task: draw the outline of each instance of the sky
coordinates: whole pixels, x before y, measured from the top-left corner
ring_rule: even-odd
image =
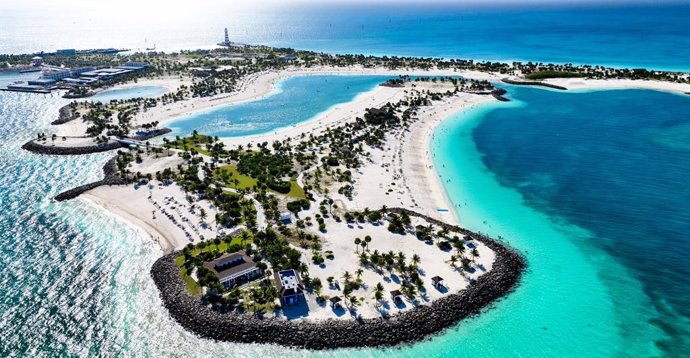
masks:
[[[175,6],[186,7],[224,5],[230,3],[234,6],[240,7],[269,6],[292,4],[356,3],[377,4],[413,3],[426,4],[430,3],[451,4],[471,4],[476,5],[480,4],[485,6],[506,4],[517,5],[543,4],[558,5],[597,4],[605,3],[610,4],[645,3],[653,4],[658,3],[690,3],[690,0],[566,0],[326,0],[231,0],[196,0],[192,2],[185,0],[151,1],[145,0],[119,0],[115,2],[104,2],[89,0],[64,0],[56,1],[34,0],[0,0],[0,8],[11,9],[28,9],[36,7],[50,7],[61,8],[78,6],[83,7],[105,8],[117,5],[135,6],[139,8],[157,9],[161,10],[166,7]]]

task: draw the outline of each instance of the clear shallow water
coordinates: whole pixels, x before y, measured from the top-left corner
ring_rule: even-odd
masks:
[[[595,356],[619,355],[628,356],[682,356],[690,346],[688,267],[682,263],[690,252],[687,231],[690,227],[689,191],[684,179],[689,175],[690,153],[686,135],[690,98],[652,91],[608,91],[584,93],[566,93],[537,89],[510,87],[510,95],[521,102],[485,106],[463,114],[439,127],[432,145],[436,164],[463,224],[473,229],[508,238],[511,244],[526,253],[530,266],[523,285],[495,310],[459,328],[474,341],[487,336],[487,352],[502,356],[518,353],[526,355]],[[448,335],[441,338],[452,341],[456,336]]]
[[[154,98],[159,97],[168,92],[168,89],[164,87],[154,86],[135,86],[127,88],[106,90],[84,100],[96,102],[97,101],[104,102],[108,102],[112,100],[124,100],[136,98]]]
[[[228,27],[233,41],[334,52],[433,57],[467,58],[509,61],[515,60],[608,65],[690,71],[688,60],[690,56],[690,4],[686,1],[640,5],[613,4],[569,6],[539,5],[475,5],[464,2],[443,5],[386,3],[377,5],[276,4],[243,6],[237,2],[201,3],[197,6],[170,6],[162,9],[158,4],[123,0],[105,11],[87,2],[29,5],[9,1],[0,3],[0,23],[4,24],[0,37],[0,53],[18,53],[65,48],[121,47],[139,49],[156,45],[159,50],[187,48],[212,47],[223,38],[223,28]]]
[[[499,173],[519,160],[528,167],[534,157],[517,149],[539,142],[541,131],[567,133],[583,145],[588,136],[577,136],[575,129],[562,126],[592,125],[592,118],[576,118],[572,108],[583,101],[591,104],[587,108],[603,115],[600,105],[635,98],[639,104],[631,113],[644,114],[639,133],[650,139],[648,145],[685,150],[682,133],[663,128],[685,128],[685,123],[672,112],[642,111],[653,104],[666,103],[666,108],[682,111],[686,98],[647,91],[614,91],[585,94],[570,94],[511,87],[511,96],[523,101],[486,105],[454,117],[440,126],[431,144],[436,164],[451,198],[465,226],[494,235],[501,235],[526,254],[531,265],[520,288],[492,310],[448,330],[445,334],[409,347],[378,350],[343,350],[316,353],[321,356],[464,356],[468,357],[541,356],[652,356],[682,352],[685,342],[681,332],[684,322],[670,315],[680,313],[667,302],[688,296],[659,287],[656,295],[650,293],[644,279],[601,242],[608,241],[583,223],[583,229],[553,208],[524,200],[519,192],[501,185],[516,186],[521,193],[527,185],[508,182],[488,171],[485,163],[493,154],[502,159],[492,164]],[[0,354],[66,356],[76,355],[183,356],[303,356],[307,352],[262,345],[242,345],[208,342],[194,337],[173,323],[162,306],[147,270],[161,252],[143,233],[81,200],[55,204],[49,199],[64,189],[97,179],[108,154],[87,157],[41,157],[19,150],[19,146],[54,119],[57,109],[68,101],[58,97],[2,92],[0,96],[0,174],[1,215],[0,285],[5,288],[0,298]],[[616,127],[631,122],[629,115],[622,119],[611,110],[600,125]],[[539,183],[537,194],[559,184],[556,179],[535,179],[531,177],[529,183]],[[26,75],[0,75],[0,84]],[[551,148],[569,143],[558,136]],[[532,125],[530,135],[515,123]],[[616,134],[609,129],[586,128],[590,131]],[[572,153],[573,149],[566,145],[557,152]],[[272,103],[269,96],[255,103]],[[664,260],[664,253],[657,250],[658,260]],[[494,132],[505,133],[503,138],[493,137]],[[556,170],[545,163],[541,170]],[[487,131],[489,139],[482,139],[481,131]],[[589,212],[598,202],[590,200]],[[668,272],[662,268],[650,275]],[[636,132],[626,127],[622,133]]]
[[[226,106],[181,118],[168,124],[173,130],[173,134],[188,135],[194,130],[204,134],[223,137],[239,136],[260,134],[291,126],[310,119],[334,106],[351,101],[359,94],[373,89],[390,77],[371,75],[362,76],[356,75],[306,75],[286,78],[277,83],[275,91],[260,99]]]
[[[579,123],[560,97],[547,99],[543,91],[511,88],[512,94],[558,122],[535,123],[511,109],[492,111],[495,107],[521,105],[516,103],[485,106],[442,125],[432,146],[452,200],[459,205],[460,218],[468,227],[504,237],[529,256],[530,269],[521,288],[494,309],[433,339],[402,349],[320,352],[325,356],[628,356],[683,355],[687,350],[687,282],[684,278],[686,208],[680,205],[688,193],[671,179],[686,177],[688,140],[687,108],[663,95],[655,97],[646,92],[627,92],[631,99],[621,106],[618,98],[582,100],[578,105],[615,103],[628,120],[616,118],[616,111],[597,109],[593,112],[603,126],[587,128],[594,136],[566,124]],[[268,346],[223,344],[200,340],[183,331],[168,318],[147,271],[160,252],[143,234],[81,201],[56,204],[48,199],[64,189],[97,179],[107,154],[87,158],[41,157],[21,151],[19,146],[55,118],[58,108],[68,102],[57,97],[0,92],[0,243],[0,356],[97,356],[303,356],[307,353]],[[51,11],[48,5],[28,11],[7,10],[7,3],[0,4],[0,52],[25,52],[44,49],[123,46],[143,48],[143,37],[165,49],[194,48],[218,42],[224,26],[229,26],[234,40],[339,52],[557,61],[688,70],[688,5],[537,10],[452,8],[424,10],[413,7],[332,8],[251,10],[197,7],[161,8],[132,12],[128,8],[123,16],[85,11]],[[579,137],[549,139],[546,149],[538,144],[559,128]],[[541,135],[508,125],[511,120],[530,122]],[[36,76],[0,74],[0,85]],[[573,176],[574,156],[592,165]],[[634,222],[636,231],[626,242],[627,222]],[[483,136],[481,131],[503,133],[506,137]],[[635,183],[640,190],[630,190],[619,183]],[[667,111],[658,125],[656,110]],[[642,105],[627,111],[625,107],[640,100]],[[626,127],[629,120],[641,128]],[[605,195],[607,202],[595,200]]]

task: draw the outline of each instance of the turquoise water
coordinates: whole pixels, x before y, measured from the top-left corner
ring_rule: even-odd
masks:
[[[647,91],[611,91],[587,93],[565,93],[510,87],[510,96],[520,101],[482,106],[449,119],[437,131],[432,144],[436,165],[463,224],[469,228],[504,237],[529,258],[530,267],[520,288],[493,309],[430,340],[404,348],[319,352],[324,356],[464,356],[468,357],[543,356],[684,356],[688,350],[688,221],[688,154],[690,139],[687,97]],[[567,62],[690,70],[690,7],[688,3],[631,5],[477,7],[463,4],[420,7],[416,5],[325,6],[234,9],[235,1],[210,10],[207,6],[161,8],[157,6],[111,7],[112,12],[93,12],[89,7],[64,4],[18,9],[18,3],[0,3],[0,52],[25,52],[60,48],[143,47],[156,43],[159,49],[197,48],[218,42],[226,25],[237,41],[341,52]],[[217,343],[197,339],[169,320],[147,271],[161,252],[143,233],[82,200],[56,204],[49,199],[63,190],[99,178],[107,153],[84,158],[35,156],[19,149],[22,143],[49,127],[59,108],[69,102],[57,96],[0,92],[0,313],[0,356],[303,356],[313,353],[270,346]],[[308,79],[292,79],[283,83],[281,92],[257,101],[224,108],[222,116],[206,113],[186,122],[180,133],[204,124],[206,129],[229,135],[261,133],[292,125],[356,95],[357,91]],[[0,73],[0,85],[37,76]],[[277,100],[292,90],[296,95]]]
[[[280,81],[276,84],[275,91],[260,99],[231,105],[226,105],[218,108],[184,117],[168,124],[173,130],[173,134],[188,135],[194,130],[209,135],[224,137],[260,134],[291,126],[310,119],[339,104],[349,102],[359,94],[372,89],[390,77],[371,75],[306,75],[289,77]]]
[[[152,3],[123,0],[105,10],[89,3],[70,1],[33,6],[11,1],[0,2],[0,53],[17,53],[66,48],[120,47],[142,49],[155,45],[158,50],[210,48],[222,39],[224,27],[228,27],[233,41],[343,53],[461,58],[510,61],[514,60],[577,63],[690,71],[690,20],[690,4],[686,1],[602,1],[562,1],[554,0],[521,2],[515,1],[488,2],[484,1],[441,1],[437,4],[388,1],[381,3],[359,1],[354,4],[308,1],[303,4],[293,2],[254,2],[243,4],[237,1],[202,3],[197,6],[168,6],[164,10]]]
[[[441,177],[452,182],[445,185],[464,226],[509,239],[509,243],[527,254],[530,266],[523,285],[495,310],[460,328],[462,334],[491,346],[484,351],[496,355],[603,356],[682,356],[690,346],[688,303],[690,296],[687,266],[682,264],[690,251],[687,233],[690,226],[687,183],[690,155],[686,135],[690,98],[652,91],[607,91],[584,93],[565,93],[538,89],[510,87],[510,94],[517,102],[489,105],[472,110],[442,124],[436,132],[432,147]],[[454,336],[448,335],[443,340],[453,341]]]
[[[108,102],[112,100],[124,100],[136,98],[154,98],[159,97],[168,92],[168,89],[164,87],[154,86],[133,86],[128,88],[106,90],[86,99],[88,101],[93,101]]]
[[[686,343],[686,320],[672,316],[685,314],[683,272],[680,268],[651,266],[646,279],[614,249],[617,238],[573,219],[572,214],[558,212],[568,206],[539,197],[540,192],[553,193],[562,175],[530,174],[528,169],[555,170],[556,165],[546,165],[544,152],[535,137],[551,134],[551,142],[542,145],[571,156],[577,153],[560,134],[567,133],[582,147],[590,136],[576,134],[574,126],[586,133],[614,134],[616,126],[634,142],[678,152],[688,151],[683,134],[687,98],[649,91],[613,91],[576,94],[510,87],[511,97],[519,101],[481,106],[448,119],[436,131],[431,145],[436,165],[459,215],[464,226],[496,236],[501,235],[528,257],[530,268],[517,291],[477,318],[470,319],[434,338],[409,347],[388,349],[342,350],[317,353],[323,356],[464,356],[468,357],[541,356],[679,356]],[[262,345],[241,345],[203,341],[189,334],[169,319],[147,271],[161,252],[145,234],[82,200],[56,204],[49,199],[64,189],[97,179],[107,154],[85,157],[58,157],[36,156],[18,149],[23,142],[48,126],[58,108],[68,102],[60,97],[3,92],[0,96],[0,170],[2,209],[0,249],[0,283],[5,289],[0,297],[0,352],[45,356],[98,355],[168,356],[178,354],[189,356],[302,356],[307,352]],[[275,98],[295,84],[311,87],[310,82],[283,83],[282,92],[251,103],[261,110],[276,110]],[[505,170],[529,176],[515,182],[495,174]],[[675,251],[656,248],[650,258],[665,261]],[[631,136],[630,113],[640,114],[638,136]],[[10,82],[28,75],[0,75],[0,83]],[[532,149],[544,157],[533,169],[529,165],[537,156],[527,154]],[[587,213],[596,212],[596,200],[588,199]],[[606,130],[591,127],[601,117]],[[649,280],[655,278],[656,293],[649,291]],[[605,114],[600,106],[608,103],[614,104]],[[660,282],[659,274],[669,275],[669,282]],[[665,110],[655,111],[653,105],[662,103]],[[598,148],[602,142],[594,140],[588,146]],[[581,148],[579,160],[589,163]],[[634,97],[636,105],[622,106]],[[591,176],[603,167],[593,166]],[[277,106],[293,114],[289,106]],[[524,190],[536,186],[532,195]],[[515,168],[519,162],[527,168]],[[579,191],[577,198],[586,199]]]

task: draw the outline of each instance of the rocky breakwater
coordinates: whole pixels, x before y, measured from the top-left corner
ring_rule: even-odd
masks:
[[[503,96],[503,95],[507,93],[507,90],[500,88],[495,88],[491,93],[492,96],[496,99],[503,102],[508,102],[511,100],[507,98]]]
[[[552,84],[543,82],[518,80],[507,78],[503,78],[501,81],[505,83],[515,85],[534,86],[538,86],[550,88],[560,90],[567,90],[567,88],[565,87]]]
[[[143,133],[130,137],[112,139],[107,142],[81,146],[65,146],[55,145],[53,141],[49,142],[46,139],[43,143],[36,140],[31,140],[23,145],[22,148],[31,152],[39,154],[56,155],[80,155],[103,152],[130,146],[121,140],[145,141],[171,132],[171,128],[163,128]]]
[[[102,143],[85,146],[58,146],[50,144],[44,144],[34,140],[32,140],[22,145],[22,148],[31,152],[39,154],[56,155],[81,155],[102,152],[118,149],[123,147],[123,144],[115,140],[110,141],[106,143]]]
[[[66,191],[59,194],[55,197],[55,201],[63,201],[73,199],[87,191],[103,185],[124,185],[129,184],[129,181],[117,175],[118,171],[117,162],[117,155],[108,161],[103,167],[104,178],[101,180],[83,185]]]
[[[350,347],[367,347],[390,346],[418,341],[440,332],[465,318],[478,314],[515,289],[526,267],[526,261],[523,256],[500,242],[482,235],[465,230],[463,232],[482,242],[494,251],[496,255],[492,270],[481,276],[467,288],[455,294],[451,294],[428,305],[421,305],[409,311],[387,318],[352,320],[327,320],[319,322],[291,321],[279,318],[260,318],[246,314],[220,312],[207,305],[201,299],[188,295],[175,259],[180,252],[174,252],[162,257],[155,262],[151,270],[152,277],[159,290],[164,305],[175,320],[186,329],[202,337],[214,340],[247,343],[268,343],[310,349],[330,349]],[[412,215],[423,217],[423,215],[408,211]]]
[[[59,114],[58,119],[52,122],[51,121],[51,125],[58,125],[66,123],[76,118],[77,118],[77,116],[73,116],[72,109],[71,111],[70,105],[65,105],[59,109]]]

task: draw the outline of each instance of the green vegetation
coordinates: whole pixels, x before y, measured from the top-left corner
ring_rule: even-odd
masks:
[[[526,75],[525,78],[532,80],[539,80],[553,78],[569,78],[586,77],[586,75],[582,73],[571,72],[567,71],[536,71]]]
[[[290,181],[290,189],[288,193],[287,192],[287,196],[296,199],[302,199],[306,200],[306,195],[304,189],[298,185],[296,178],[297,177],[293,177]]]
[[[181,255],[176,258],[176,263],[180,269],[180,274],[185,284],[186,289],[188,293],[194,296],[200,296],[202,292],[201,287],[197,283],[192,277],[188,275],[187,270],[184,264],[184,256]]]
[[[295,174],[291,158],[287,154],[273,153],[264,146],[257,152],[247,152],[242,155],[237,165],[237,171],[242,174],[255,178],[264,185],[273,190],[283,194],[287,194],[291,192],[292,186],[290,182],[283,179],[286,177],[293,177]]]
[[[214,176],[222,181],[229,187],[235,189],[251,189],[255,187],[257,183],[257,180],[247,175],[241,174],[237,169],[236,165],[228,165],[219,168],[214,174]]]
[[[209,156],[213,156],[213,153],[223,149],[223,143],[217,142],[217,138],[198,134],[195,131],[192,136],[181,138],[179,136],[173,141],[164,140],[164,147],[171,148],[187,151],[191,151],[192,155],[199,154],[203,154]]]

